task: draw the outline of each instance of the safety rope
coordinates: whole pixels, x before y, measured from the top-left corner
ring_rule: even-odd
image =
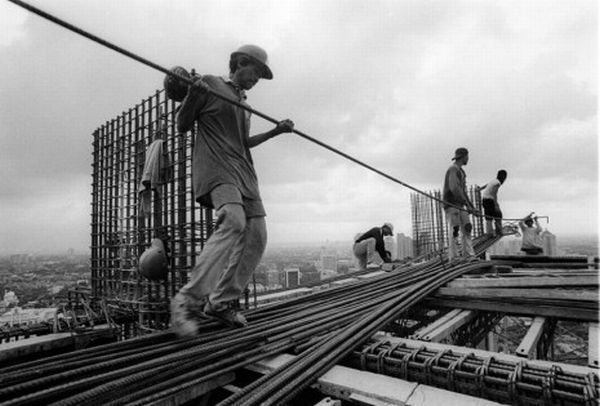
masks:
[[[151,61],[124,49],[105,40],[27,3],[20,0],[7,0],[10,2],[54,23],[108,48],[148,66],[186,83],[191,86],[195,83],[192,79],[165,68]],[[303,138],[316,144],[353,162],[377,174],[428,198],[443,204],[448,207],[452,207],[464,212],[468,213],[476,217],[485,218],[489,220],[518,221],[523,219],[512,219],[495,217],[474,212],[461,206],[455,205],[427,193],[384,172],[346,153],[310,136],[307,134],[294,128],[292,132]],[[206,90],[216,97],[234,105],[260,117],[274,124],[278,124],[280,121],[247,105],[211,89]]]

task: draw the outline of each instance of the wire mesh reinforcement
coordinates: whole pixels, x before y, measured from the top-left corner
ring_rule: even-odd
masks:
[[[514,362],[475,355],[466,349],[464,353],[455,353],[450,350],[437,350],[427,349],[426,345],[418,347],[400,343],[394,343],[384,340],[370,342],[355,350],[344,360],[344,364],[354,368],[365,370],[488,399],[505,404],[541,405],[556,404],[564,405],[587,404],[598,396],[598,379],[596,375],[591,376],[566,372],[556,365],[545,367],[531,365],[524,361]],[[587,394],[592,396],[586,400]]]
[[[180,134],[174,130],[175,103],[166,99],[163,91],[158,91],[137,105],[108,121],[94,132],[93,143],[91,263],[91,283],[93,296],[114,303],[119,307],[135,310],[139,316],[139,324],[143,329],[154,330],[168,328],[168,300],[187,281],[188,273],[195,265],[197,256],[212,230],[212,210],[199,207],[194,200],[191,177],[191,161],[194,133]],[[150,281],[138,273],[138,258],[149,245],[152,238],[161,238],[166,245],[170,272],[164,281]],[[149,146],[156,140],[162,140],[162,163],[160,182],[149,186],[149,207],[142,211],[140,194],[145,188],[141,183]]]
[[[441,193],[438,189],[437,191],[431,191],[425,195],[415,193],[411,194],[411,214],[412,224],[413,246],[415,255],[423,255],[442,250],[448,243],[448,228],[446,216],[441,201]],[[472,235],[477,238],[485,233],[484,226],[484,222],[482,217],[469,214],[469,217],[473,226]],[[467,191],[470,199],[480,213],[482,209],[480,190],[472,186]],[[437,200],[431,199],[427,196],[434,196]],[[460,247],[460,241],[456,242]]]

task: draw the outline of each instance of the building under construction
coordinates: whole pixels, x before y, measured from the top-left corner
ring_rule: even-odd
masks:
[[[15,342],[0,344],[0,405],[440,405],[593,405],[599,403],[598,347],[598,262],[585,257],[491,256],[485,253],[502,237],[484,235],[482,218],[473,218],[477,262],[447,263],[445,249],[448,236],[440,203],[418,193],[411,197],[415,258],[392,266],[388,264],[290,289],[249,295],[240,301],[250,326],[235,330],[208,319],[203,320],[198,337],[179,340],[169,329],[169,302],[188,277],[213,227],[213,213],[194,202],[191,177],[192,136],[175,131],[175,105],[161,90],[103,125],[93,133],[92,209],[91,214],[91,290],[71,292],[72,329],[19,333]],[[138,258],[155,237],[165,242],[169,263],[169,274],[158,282],[143,277],[138,270]],[[160,144],[158,174],[144,179],[152,145]],[[479,204],[477,191],[471,189],[471,199]]]

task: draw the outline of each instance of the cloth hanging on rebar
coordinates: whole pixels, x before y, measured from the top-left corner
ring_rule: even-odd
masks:
[[[149,146],[146,152],[146,158],[139,187],[138,195],[139,207],[139,217],[148,217],[151,213],[151,206],[152,190],[160,197],[160,187],[166,180],[168,176],[169,159],[164,149],[164,140],[158,139]]]

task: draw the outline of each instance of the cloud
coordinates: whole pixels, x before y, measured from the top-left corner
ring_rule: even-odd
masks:
[[[597,3],[593,1],[505,1],[498,3],[475,1],[280,1],[206,1],[202,3],[153,1],[87,1],[84,8],[76,2],[61,0],[35,5],[165,67],[179,65],[205,73],[225,74],[230,52],[245,43],[257,43],[267,48],[275,80],[262,82],[248,94],[250,105],[276,119],[292,118],[300,131],[402,181],[426,190],[439,189],[455,148],[463,145],[471,150],[471,160],[466,168],[469,181],[480,184],[489,181],[500,167],[509,170],[509,179],[501,191],[506,212],[520,215],[527,209],[553,214],[552,226],[559,232],[570,232],[572,223],[590,233],[598,231],[590,210],[597,209]],[[162,86],[163,74],[23,11],[8,2],[1,3],[0,80],[0,171],[0,201],[6,235],[28,235],[23,229],[34,226],[29,214],[42,215],[41,203],[31,196],[43,196],[53,220],[45,219],[48,229],[56,224],[72,224],[68,231],[59,227],[64,244],[87,246],[89,207],[93,132]],[[410,191],[304,138],[287,133],[252,150],[268,212],[271,241],[346,236],[388,220],[402,230],[410,230]],[[570,214],[568,222],[559,219],[576,198],[587,203],[583,211]],[[268,130],[271,124],[255,116],[251,128],[256,132]],[[35,240],[37,233],[29,231],[30,239],[10,239],[15,249]],[[64,217],[59,208],[68,202],[76,202]]]

